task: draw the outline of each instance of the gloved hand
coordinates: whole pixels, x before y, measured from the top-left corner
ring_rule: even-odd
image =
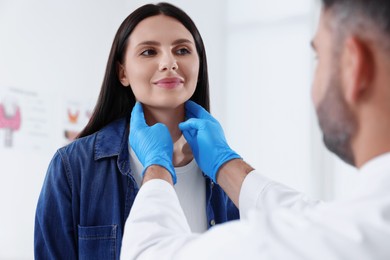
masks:
[[[173,153],[173,142],[168,128],[163,123],[158,123],[152,126],[148,126],[145,121],[143,109],[141,104],[137,102],[134,107],[131,114],[130,128],[129,141],[130,145],[140,161],[144,168],[142,175],[143,176],[147,168],[152,165],[159,165],[167,169],[172,176],[174,185],[176,182],[176,176],[172,161]]]
[[[216,183],[216,176],[220,167],[225,163],[233,159],[242,158],[230,148],[225,138],[223,130],[218,121],[214,118],[203,108],[194,102],[189,101],[185,103],[186,111],[186,115],[189,119],[185,122],[179,124],[179,127],[182,131],[184,136],[191,148],[196,161],[203,172],[211,178]]]

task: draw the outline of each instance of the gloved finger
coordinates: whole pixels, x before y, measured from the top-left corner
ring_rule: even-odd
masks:
[[[170,138],[170,134],[168,129],[166,125],[162,123],[157,123],[155,124],[150,128],[157,129],[156,131],[161,134],[160,136],[164,134],[168,134]]]
[[[197,132],[196,130],[190,130],[188,131],[184,131],[182,132],[184,137],[186,140],[190,145],[191,147],[192,141],[196,136]]]
[[[188,130],[182,131],[182,133],[188,143],[191,143],[194,138],[195,138],[197,134],[197,130],[191,129],[193,130]]]
[[[210,120],[212,121],[216,121],[203,107],[190,100],[185,103],[186,113],[187,118],[194,118]]]
[[[187,142],[191,142],[193,138],[197,135],[197,133],[199,126],[199,119],[190,119],[185,122],[179,124],[179,128],[180,128]]]
[[[131,117],[131,126],[147,126],[144,116],[143,108],[142,107],[141,103],[137,101],[132,110]]]
[[[180,130],[185,131],[195,130],[199,130],[203,125],[202,119],[192,118],[191,118],[186,121],[179,124],[179,126]]]

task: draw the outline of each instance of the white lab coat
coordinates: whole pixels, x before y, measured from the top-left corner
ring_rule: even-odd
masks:
[[[163,180],[152,180],[143,185],[137,197],[125,226],[125,232],[122,243],[121,259],[198,259],[278,259],[283,260],[300,259],[351,259],[355,260],[372,259],[390,259],[390,154],[385,154],[372,160],[362,167],[359,173],[358,185],[350,197],[344,200],[327,203],[309,200],[304,195],[264,177],[256,171],[251,172],[243,183],[239,199],[241,220],[218,225],[204,234],[192,234],[186,220],[173,187]]]

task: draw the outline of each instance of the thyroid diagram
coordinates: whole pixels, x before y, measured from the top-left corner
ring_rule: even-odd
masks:
[[[4,139],[4,143],[5,147],[12,147],[13,143],[13,134],[14,132],[19,130],[21,126],[21,110],[17,103],[14,101],[9,99],[5,99],[1,104],[0,102],[0,130],[4,130],[5,132]]]
[[[74,101],[69,101],[67,105],[66,112],[66,116],[64,132],[64,136],[67,142],[71,142],[78,136],[80,132],[87,124],[91,116],[91,110],[89,104],[85,102],[79,101],[80,102]]]

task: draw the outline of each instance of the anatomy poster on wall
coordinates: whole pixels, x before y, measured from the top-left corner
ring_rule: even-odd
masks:
[[[0,149],[14,149],[26,151],[40,151],[49,149],[51,144],[53,144],[53,131],[55,123],[51,115],[53,108],[53,101],[48,93],[40,93],[27,88],[13,87],[0,87]]]
[[[66,143],[73,141],[78,135],[82,129],[86,126],[92,114],[94,104],[91,99],[90,101],[83,99],[78,100],[75,98],[69,98],[67,102],[65,102],[63,114],[64,120],[64,128],[63,132]]]

